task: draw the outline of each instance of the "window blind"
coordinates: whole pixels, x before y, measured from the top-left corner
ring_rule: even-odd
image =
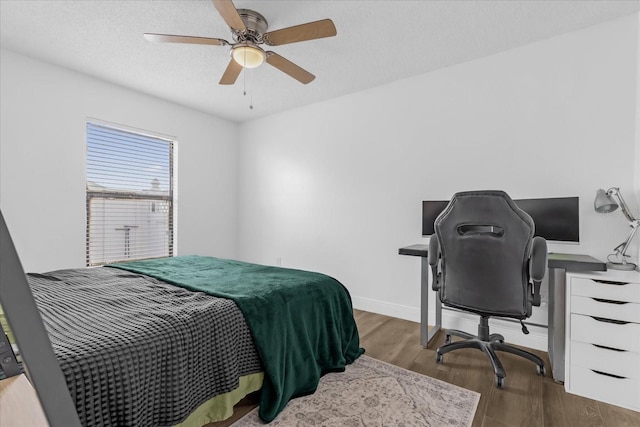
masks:
[[[87,123],[87,162],[86,203],[87,217],[86,258],[88,267],[118,261],[173,256],[173,190],[174,186],[173,165],[174,141],[93,123]]]

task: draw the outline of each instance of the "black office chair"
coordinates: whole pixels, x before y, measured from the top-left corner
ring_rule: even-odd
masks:
[[[456,193],[449,204],[435,221],[435,234],[430,239],[428,258],[433,274],[433,288],[444,305],[481,315],[477,336],[458,330],[446,330],[445,344],[437,349],[436,362],[443,363],[443,354],[462,348],[476,348],[482,350],[488,357],[495,373],[495,383],[498,388],[504,387],[506,373],[495,351],[514,353],[537,364],[537,374],[545,376],[545,365],[541,358],[531,353],[504,343],[504,337],[499,334],[490,334],[488,321],[491,316],[511,318],[520,320],[523,332],[529,334],[522,320],[531,316],[532,306],[540,306],[540,285],[545,273],[547,256],[546,241],[540,237],[534,237],[534,223],[529,215],[519,208],[504,191],[471,191]],[[452,342],[451,335],[464,338],[464,340]]]

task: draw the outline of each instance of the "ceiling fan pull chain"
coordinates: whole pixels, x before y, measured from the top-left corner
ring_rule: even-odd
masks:
[[[253,92],[251,89],[250,94],[250,100],[249,109],[251,109],[251,111],[254,107],[253,106]],[[253,71],[251,70],[250,82],[249,83],[251,84],[253,80]]]
[[[243,72],[244,70],[243,77],[243,94],[245,97],[247,93],[246,90],[246,79],[247,69],[243,67]],[[246,51],[244,51],[244,61],[246,64]]]

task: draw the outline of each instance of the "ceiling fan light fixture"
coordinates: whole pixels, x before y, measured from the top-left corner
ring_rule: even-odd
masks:
[[[232,50],[232,57],[237,63],[246,68],[254,68],[260,66],[265,60],[266,56],[264,51],[260,48],[256,46],[249,44],[242,44],[235,46]]]

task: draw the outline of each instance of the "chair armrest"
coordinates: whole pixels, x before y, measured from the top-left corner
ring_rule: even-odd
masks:
[[[440,288],[438,268],[438,263],[440,255],[439,250],[439,243],[437,238],[434,234],[430,238],[428,254],[428,262],[431,267],[432,273],[432,289],[437,292]]]
[[[439,243],[437,238],[434,234],[430,238],[429,244],[428,255],[428,262],[431,267],[436,266],[438,262],[439,254]]]
[[[538,236],[533,239],[531,260],[530,261],[530,277],[535,281],[542,281],[546,273],[547,267],[547,244],[544,238]]]
[[[530,276],[533,282],[534,286],[533,299],[532,304],[535,306],[540,306],[541,302],[540,290],[541,284],[547,269],[547,247],[546,240],[543,238],[538,236],[533,239],[531,259],[530,260]]]

